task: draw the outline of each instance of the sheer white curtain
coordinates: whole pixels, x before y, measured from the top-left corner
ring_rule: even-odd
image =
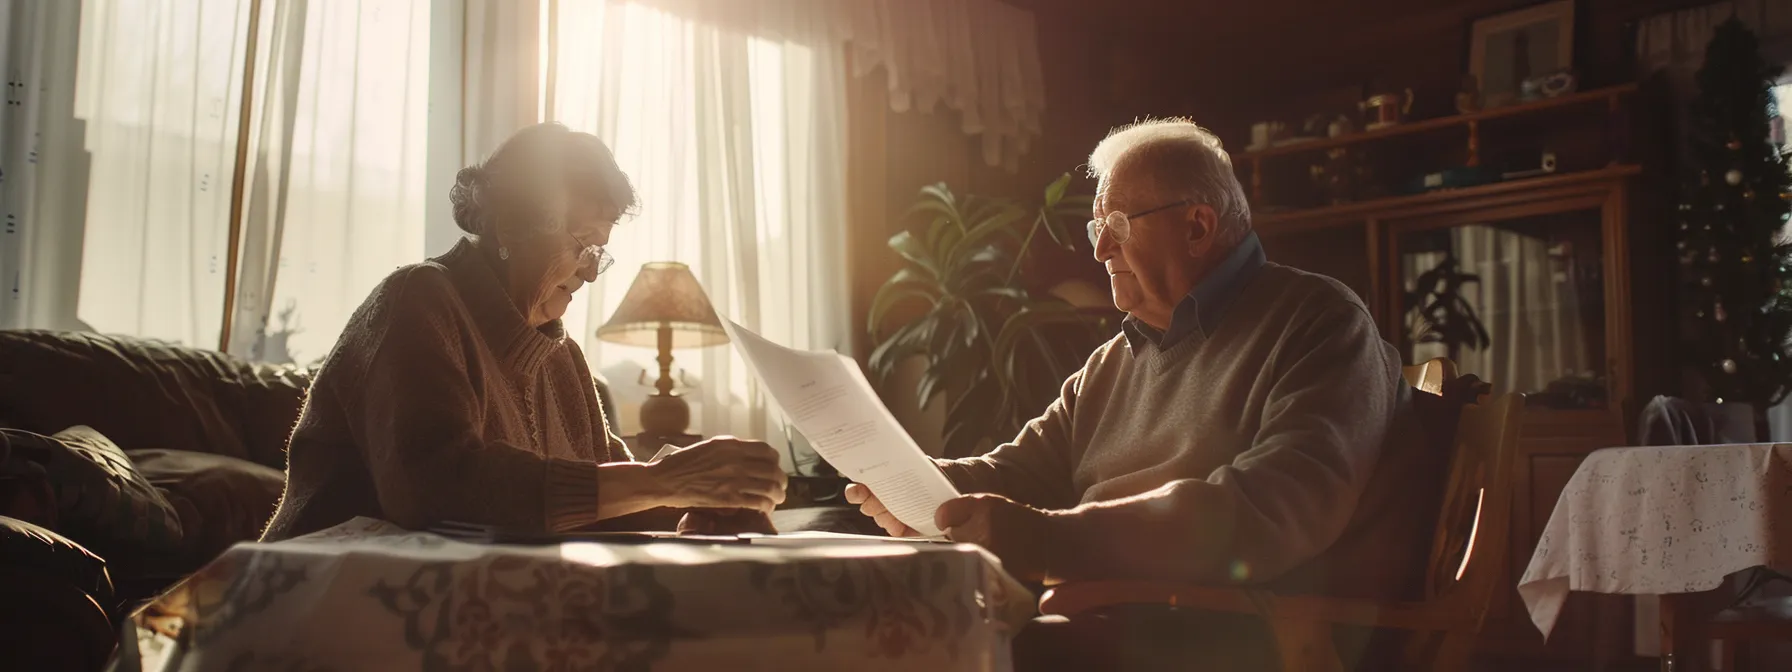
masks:
[[[80,14],[80,3],[45,0],[0,0],[0,71],[6,78],[5,105],[0,107],[0,328],[79,329],[75,314],[76,290],[80,280],[81,240],[87,165],[80,126],[72,116]]]
[[[314,0],[276,3],[289,11],[287,18],[303,23],[297,45],[275,40],[268,59],[257,59],[266,74],[265,103],[258,105],[256,154],[250,165],[241,272],[230,350],[263,361],[310,363],[326,355],[353,311],[393,268],[423,259],[430,5],[426,0]],[[283,64],[277,57],[283,53],[293,60]]]
[[[88,0],[83,6],[75,115],[86,122],[85,148],[91,155],[78,315],[97,330],[162,338],[189,345],[217,347],[222,321],[230,198],[250,1],[220,0],[212,2]]]
[[[311,362],[325,355],[349,315],[378,280],[399,265],[420,260],[423,246],[423,136],[426,120],[429,3],[425,0],[264,0],[260,19],[245,189],[239,283],[229,351],[263,360]],[[80,317],[98,330],[163,338],[195,346],[217,347],[222,324],[231,185],[235,167],[250,3],[246,0],[204,2],[87,0],[83,11],[76,114],[87,122],[86,147],[92,157],[79,306]]]
[[[597,0],[560,0],[553,119],[600,136],[610,147],[640,193],[640,213],[614,231],[609,248],[620,260],[569,313],[565,321],[615,392],[625,434],[637,431],[637,406],[650,390],[638,384],[641,371],[654,370],[652,350],[604,343],[593,336],[644,262],[670,260],[688,263],[707,289],[718,312],[779,343],[798,348],[849,350],[851,334],[844,255],[844,54],[819,18],[778,11],[789,3],[762,3],[755,6],[783,22],[776,33],[751,34],[734,26],[697,21],[647,5]],[[784,425],[730,347],[675,351],[693,409],[694,431],[712,435],[725,432],[783,440]]]

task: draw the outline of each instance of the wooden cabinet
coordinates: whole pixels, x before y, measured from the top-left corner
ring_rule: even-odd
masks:
[[[1435,356],[1451,356],[1463,371],[1491,381],[1497,392],[1518,391],[1529,395],[1518,457],[1510,548],[1496,550],[1508,560],[1508,588],[1496,596],[1480,649],[1490,657],[1554,661],[1573,669],[1589,669],[1631,655],[1631,625],[1628,600],[1573,597],[1554,635],[1546,644],[1528,618],[1514,587],[1568,478],[1588,452],[1625,443],[1637,393],[1630,238],[1632,203],[1640,168],[1619,163],[1601,169],[1296,212],[1259,215],[1256,226],[1271,260],[1335,277],[1359,293],[1371,309],[1386,338],[1413,364]]]

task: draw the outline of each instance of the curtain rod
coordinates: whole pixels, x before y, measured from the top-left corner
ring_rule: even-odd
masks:
[[[243,210],[244,186],[253,104],[254,77],[258,43],[261,0],[250,0],[249,19],[242,84],[235,161],[233,171],[228,231],[227,261],[225,271],[225,291],[219,350],[227,353],[231,337],[240,251]]]

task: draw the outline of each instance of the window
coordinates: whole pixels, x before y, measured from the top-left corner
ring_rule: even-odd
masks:
[[[564,0],[559,3],[552,117],[576,129],[594,133],[610,145],[640,195],[639,215],[615,229],[609,249],[619,260],[568,313],[567,328],[580,339],[594,370],[606,376],[619,407],[624,435],[638,431],[638,409],[658,371],[651,349],[603,343],[593,336],[646,261],[685,261],[705,286],[718,313],[792,348],[849,350],[850,344],[844,258],[843,164],[844,74],[842,49],[814,49],[803,43],[734,31],[638,4]],[[778,437],[786,430],[729,346],[675,351],[675,373],[693,410],[693,433]]]
[[[243,190],[244,201],[230,351],[264,361],[310,363],[326,355],[349,316],[381,278],[398,265],[419,261],[422,250],[429,4],[424,0],[372,2],[263,3],[256,45]],[[223,325],[233,181],[236,177],[251,2],[197,3],[89,2],[82,14],[76,114],[87,122],[86,150],[92,154],[78,315],[98,331],[161,338],[197,347],[216,348]]]

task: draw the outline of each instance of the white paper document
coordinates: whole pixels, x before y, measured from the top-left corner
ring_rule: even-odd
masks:
[[[920,543],[925,544],[940,543],[938,538],[903,538],[817,531],[797,531],[772,535],[760,534],[741,534],[740,537],[748,540],[750,544],[760,546],[799,547],[865,544],[872,545],[886,545],[892,543]]]
[[[835,352],[812,352],[795,350],[773,343],[724,317],[722,321],[736,349],[792,424],[808,439],[818,453],[846,477],[869,487],[897,518],[925,537],[943,535],[933,522],[938,506],[959,494],[882,403],[854,360]]]

